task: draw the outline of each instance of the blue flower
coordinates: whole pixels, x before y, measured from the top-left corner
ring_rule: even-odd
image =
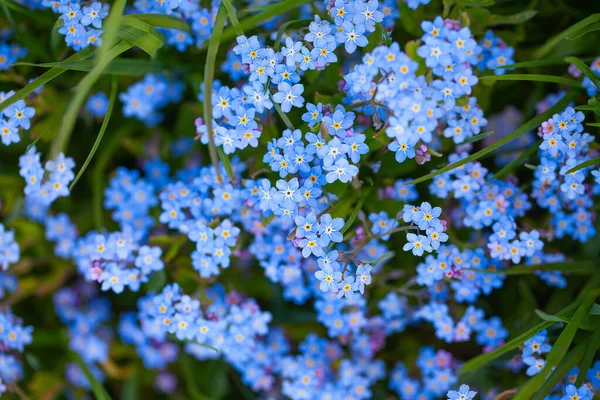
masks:
[[[304,99],[302,95],[304,88],[302,84],[296,84],[292,86],[286,82],[283,82],[278,85],[278,92],[273,95],[273,100],[277,103],[281,104],[281,109],[285,112],[289,112],[293,106],[297,107],[301,107],[304,103]]]

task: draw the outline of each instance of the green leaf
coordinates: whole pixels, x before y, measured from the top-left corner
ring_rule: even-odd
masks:
[[[562,58],[550,58],[552,59],[538,60],[528,61],[499,66],[496,68],[503,69],[529,68],[533,68],[554,65],[561,65],[565,64],[565,60]]]
[[[224,5],[228,15],[228,17],[235,31],[238,36],[244,35],[244,31],[241,27],[234,8],[231,2],[231,0],[222,0],[223,5]]]
[[[587,26],[576,33],[572,35],[566,37],[565,39],[569,40],[573,40],[578,39],[586,34],[591,32],[600,30],[600,21],[598,22],[597,22]]]
[[[282,119],[284,122],[287,128],[293,131],[294,127],[292,123],[288,117],[282,110],[280,105],[274,101],[272,101],[274,107],[276,111]],[[272,100],[272,96],[270,93],[270,97]]]
[[[279,52],[280,48],[282,39],[286,29],[291,25],[302,24],[306,26],[312,22],[312,20],[304,19],[298,19],[300,20],[295,20],[286,22],[281,25],[278,30],[278,31],[274,45],[274,50]]]
[[[553,389],[568,373],[573,367],[577,365],[582,358],[583,358],[587,343],[585,342],[580,344],[567,355],[552,372],[549,376],[545,377],[544,383],[532,399],[540,400],[550,393]],[[537,375],[541,375],[541,371],[540,373]]]
[[[523,152],[516,158],[496,173],[490,178],[489,177],[488,182],[492,181],[496,179],[501,179],[508,175],[511,171],[519,166],[524,162],[529,159],[529,157],[536,153],[542,141],[538,141]]]
[[[590,260],[586,261],[568,261],[548,264],[526,265],[511,267],[507,269],[487,270],[470,268],[481,273],[488,273],[508,275],[524,275],[533,274],[538,271],[559,271],[571,274],[594,274],[596,271],[597,260]]]
[[[600,304],[594,303],[591,308],[590,310],[590,314],[593,315],[600,315]]]
[[[586,123],[586,126],[595,127],[600,127],[600,123]]]
[[[491,75],[478,78],[483,81],[527,81],[544,82],[562,84],[580,88],[582,86],[580,81],[573,79],[553,75],[531,74],[509,74],[505,75]]]
[[[372,192],[372,189],[368,189],[363,192],[360,198],[353,211],[348,218],[340,231],[343,235],[352,225],[356,219],[365,202]]]
[[[50,26],[54,24],[56,17],[51,15],[47,13],[37,11],[33,11],[22,5],[10,0],[0,0],[0,3],[10,10],[18,13],[21,15],[25,16],[38,22],[45,26]]]
[[[77,353],[72,353],[76,363],[77,363],[87,378],[90,384],[93,393],[96,400],[111,400],[110,396],[103,386],[96,378],[91,372],[88,367],[82,359]]]
[[[466,139],[463,143],[474,143],[484,139],[494,134],[496,132],[492,131],[488,131],[474,136],[472,136]]]
[[[219,156],[214,141],[213,133],[212,100],[213,84],[215,71],[215,67],[218,50],[223,32],[224,23],[227,15],[223,2],[219,7],[215,20],[212,33],[208,44],[208,48],[205,66],[203,110],[204,122],[207,128],[207,132],[209,139],[208,148],[211,161],[216,171],[217,177],[220,181],[221,175],[218,160]],[[221,160],[224,165],[226,164]]]
[[[565,60],[567,62],[573,64],[587,77],[588,77],[597,88],[600,88],[600,77],[592,70],[582,61],[576,57],[566,57]]]
[[[567,174],[572,173],[573,173],[584,168],[590,167],[600,163],[600,157],[596,157],[594,158],[586,161],[579,164],[567,171]]]
[[[461,373],[472,371],[488,363],[514,349],[515,349],[528,339],[534,336],[539,332],[549,327],[555,323],[554,321],[545,321],[537,324],[525,332],[501,346],[501,347],[495,349],[490,352],[482,354],[466,362],[461,369]],[[557,313],[558,316],[563,316],[567,315],[578,306],[580,300],[576,300]]]
[[[159,14],[130,14],[123,17],[127,22],[127,18],[133,18],[146,23],[152,26],[157,27],[180,30],[191,34],[191,29],[188,23],[181,19],[169,15]]]
[[[491,6],[495,4],[495,0],[464,0],[463,3],[465,6],[472,7],[487,7]]]
[[[107,64],[119,55],[131,48],[131,44],[124,42],[120,42],[110,50],[106,55],[101,58],[99,63],[81,80],[75,88],[75,93],[68,105],[63,117],[61,125],[53,141],[50,152],[50,158],[52,159],[58,154],[65,151],[67,146],[80,109],[87,97],[92,87],[100,76]]]
[[[526,383],[519,391],[514,398],[514,400],[533,400],[533,398],[543,399],[545,395],[537,391],[545,382],[548,374],[552,371],[567,354],[570,346],[585,317],[586,317],[593,302],[596,296],[596,292],[592,292],[587,294],[583,299],[575,312],[560,335],[556,340],[546,358],[546,363],[543,369]]]
[[[113,78],[111,88],[108,108],[99,132],[94,143],[92,148],[85,161],[70,186],[69,189],[72,190],[74,186],[87,168],[99,146],[111,117],[112,112],[116,98],[118,86],[116,78]]]
[[[187,72],[187,68],[183,66],[161,62],[153,60],[139,59],[119,59],[111,61],[103,72],[103,74],[126,76],[142,76],[151,73],[160,73],[175,69],[180,69]],[[93,60],[82,60],[80,61],[68,61],[44,63],[39,64],[24,62],[16,62],[13,66],[30,66],[44,68],[61,68],[78,71],[88,72],[92,70],[94,65]]]
[[[268,6],[260,7],[261,13],[243,19],[237,29],[244,31],[249,31],[257,28],[259,24],[272,18],[272,17],[280,15],[287,12],[298,8],[303,4],[307,3],[311,0],[286,0],[282,1],[276,2]],[[221,37],[221,41],[228,41],[238,36],[235,27],[231,27],[224,30]]]
[[[124,400],[134,400],[139,399],[139,373],[134,373],[128,380],[124,382],[123,389],[121,393],[120,398]]]
[[[487,353],[482,354],[466,362],[459,372],[463,373],[475,370],[499,357],[523,344],[525,341],[534,336],[539,332],[549,327],[555,323],[551,321],[545,321],[536,325],[520,335],[506,343],[502,346]]]
[[[162,39],[152,34],[131,26],[120,26],[118,33],[118,37],[123,40],[128,42],[138,47],[153,58],[156,55],[157,51],[162,47],[164,43]]]
[[[102,35],[102,44],[98,50],[95,57],[95,63],[98,69],[100,69],[113,59],[108,59],[110,51],[117,42],[117,34],[126,4],[126,0],[116,0],[111,6],[110,11],[107,17],[103,22],[102,26],[103,30]]]
[[[103,191],[106,186],[106,169],[109,163],[114,157],[115,152],[120,148],[120,144],[122,139],[131,132],[132,128],[128,125],[122,125],[114,132],[106,144],[99,153],[98,158],[93,171],[92,180],[93,187],[92,192],[92,203],[94,224],[97,230],[101,231],[103,225]]]
[[[542,311],[543,310],[536,309],[535,312],[542,320],[547,321],[559,322],[564,323],[568,323],[568,320],[562,318],[555,315],[548,314]]]
[[[535,17],[539,12],[535,10],[526,10],[524,11],[510,15],[491,15],[487,26],[509,25],[521,24]]]
[[[582,360],[576,382],[577,387],[581,386],[584,382],[586,378],[586,375],[593,361],[598,348],[600,348],[600,326],[594,330]]]
[[[189,355],[185,354],[180,356],[179,359],[180,368],[181,368],[185,384],[187,389],[187,393],[191,399],[198,400],[209,400],[200,391],[197,385],[191,358]]]
[[[572,100],[577,93],[569,92],[556,104],[552,107],[528,121],[528,122],[521,126],[511,133],[483,149],[461,160],[441,168],[438,170],[425,175],[410,182],[408,184],[415,184],[429,180],[445,172],[450,171],[461,166],[473,161],[477,160],[487,154],[501,147],[531,130],[535,129],[555,113],[563,110]]]
[[[232,184],[235,180],[235,178],[233,172],[232,166],[228,156],[226,155],[221,147],[217,147],[217,151],[219,158],[225,169]]]
[[[0,111],[6,108],[20,100],[25,98],[30,94],[42,86],[49,82],[63,73],[67,69],[57,68],[53,68],[43,74],[0,104]],[[78,61],[87,59],[93,55],[93,49],[89,47],[67,58],[65,61]]]
[[[553,37],[549,39],[541,46],[533,52],[533,58],[538,59],[542,58],[551,52],[557,44],[561,42],[563,39],[577,35],[590,25],[595,23],[600,22],[600,13],[596,13],[591,15],[580,21],[574,24],[560,33]]]

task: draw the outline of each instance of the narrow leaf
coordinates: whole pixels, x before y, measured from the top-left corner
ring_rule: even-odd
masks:
[[[0,111],[6,108],[20,100],[25,98],[39,88],[49,82],[63,73],[67,69],[59,68],[53,68],[43,74],[0,104]],[[79,52],[74,54],[66,59],[65,61],[77,61],[84,60],[91,57],[93,54],[93,49],[89,47]]]
[[[496,68],[503,69],[529,68],[533,68],[554,65],[561,65],[565,64],[565,60],[562,58],[550,58],[552,59],[538,60],[528,61],[499,66]]]
[[[154,57],[159,49],[163,46],[164,42],[160,38],[135,27],[127,26],[120,26],[118,33],[118,37],[123,40],[126,41],[139,48],[152,57]]]
[[[95,62],[99,70],[101,65],[106,65],[111,60],[107,60],[110,51],[117,42],[117,33],[119,29],[122,16],[125,8],[126,0],[116,0],[111,6],[110,11],[104,22],[103,20],[102,44],[96,53]]]
[[[535,312],[541,319],[545,321],[549,321],[566,323],[569,321],[555,315],[548,314],[542,311],[543,310],[536,309]]]
[[[556,45],[566,38],[576,35],[584,29],[590,25],[595,23],[600,22],[600,13],[596,13],[591,15],[584,19],[574,24],[560,33],[553,37],[547,40],[543,45],[533,52],[533,58],[538,59],[542,58],[552,51]]]
[[[492,131],[488,131],[474,136],[472,136],[466,139],[463,143],[474,143],[478,141],[482,140],[494,134],[496,132]]]
[[[122,53],[131,48],[131,44],[121,41],[115,46],[101,59],[101,63],[96,65],[93,70],[88,73],[78,84],[73,97],[67,106],[67,109],[63,117],[62,123],[52,144],[50,154],[50,158],[54,158],[59,153],[65,151],[66,147],[68,143],[80,109],[87,97],[92,87],[100,76],[108,63]]]
[[[343,235],[352,225],[356,219],[365,202],[373,190],[370,189],[363,192],[360,198],[353,211],[348,218],[340,231]]]
[[[537,10],[527,10],[511,15],[491,15],[487,26],[510,25],[514,25],[523,23],[530,20],[538,14]]]
[[[574,65],[587,77],[589,78],[594,85],[598,88],[600,88],[600,78],[595,71],[591,70],[585,63],[576,57],[565,57],[565,61]]]
[[[546,358],[546,363],[543,369],[523,386],[513,400],[532,400],[535,394],[537,398],[542,399],[546,396],[538,391],[547,379],[547,375],[552,371],[567,354],[574,337],[584,319],[587,315],[596,295],[594,291],[585,296],[583,300],[552,347]]]
[[[578,387],[582,385],[586,379],[586,375],[593,361],[598,348],[600,348],[600,327],[597,327],[594,331],[588,345],[582,360],[577,378],[575,385]]]
[[[589,260],[587,261],[568,261],[548,264],[526,265],[511,267],[507,269],[490,270],[476,269],[471,269],[481,273],[488,273],[508,275],[528,275],[540,271],[560,271],[564,273],[575,274],[586,274],[593,275],[596,271],[597,260]]]
[[[219,181],[221,180],[220,170],[218,160],[218,155],[214,141],[213,133],[212,100],[213,84],[216,60],[219,46],[223,32],[224,23],[227,15],[225,7],[221,4],[218,9],[212,33],[209,42],[205,66],[204,95],[203,113],[209,139],[208,145],[210,158],[213,165]]]
[[[231,0],[222,0],[223,5],[224,5],[228,15],[228,17],[238,36],[244,35],[244,31],[241,27],[234,8],[231,2]]]
[[[155,27],[159,27],[163,28],[174,29],[190,33],[191,29],[188,23],[181,19],[173,16],[161,14],[130,14],[124,17],[130,18],[134,18],[138,20],[146,23]]]
[[[105,132],[112,113],[112,112],[116,98],[118,86],[116,78],[113,78],[111,88],[108,108],[106,113],[100,130],[92,148],[85,161],[70,186],[69,189],[72,190],[74,186],[87,168],[99,146]]]
[[[76,362],[89,381],[92,391],[96,400],[111,400],[110,396],[103,386],[96,378],[82,359],[79,354],[73,353]]]
[[[600,30],[600,21],[595,23],[594,23],[585,27],[574,34],[566,37],[567,40],[573,40],[578,39],[586,34],[591,32]]]
[[[536,153],[542,141],[538,141],[532,145],[526,150],[523,152],[516,158],[496,173],[490,178],[489,177],[488,182],[492,181],[496,179],[501,179],[508,175],[512,170],[520,166],[524,162],[529,159],[529,157]]]
[[[225,169],[232,184],[235,180],[232,167],[228,156],[226,155],[221,147],[217,147],[217,150],[219,158]]]
[[[577,93],[569,92],[556,104],[541,114],[533,118],[510,134],[502,138],[483,149],[465,158],[454,163],[441,168],[438,170],[416,179],[408,184],[414,184],[426,181],[445,172],[450,171],[468,163],[474,161],[514,140],[529,131],[535,129],[554,114],[563,110],[572,100]]]
[[[587,343],[585,342],[580,344],[566,356],[545,380],[543,384],[533,398],[534,399],[539,400],[544,399],[546,395],[550,393],[554,388],[569,372],[583,358]]]
[[[143,59],[116,59],[110,62],[102,74],[125,76],[141,76],[150,73],[160,73],[171,69],[180,69],[187,71],[186,67],[178,65]],[[62,68],[70,70],[88,72],[92,70],[94,65],[93,60],[83,60],[79,61],[68,61],[44,63],[39,64],[24,62],[19,62],[12,65],[16,66],[30,66],[44,68]]]
[[[582,87],[581,82],[577,80],[563,77],[559,76],[550,75],[534,74],[510,74],[506,75],[496,75],[484,76],[480,78],[480,80],[487,81],[527,81],[544,82],[562,84],[571,86],[576,87]]]
[[[567,171],[567,174],[573,173],[584,168],[590,167],[595,165],[600,164],[600,157],[596,157],[594,158],[581,163]]]
[[[285,1],[275,2],[271,5],[259,8],[261,12],[258,14],[245,18],[240,22],[239,29],[245,32],[257,28],[261,23],[270,19],[275,16],[277,16],[297,8],[303,4],[307,3],[311,0],[283,0]],[[230,40],[238,36],[235,27],[226,28],[222,35],[221,40],[226,41]]]

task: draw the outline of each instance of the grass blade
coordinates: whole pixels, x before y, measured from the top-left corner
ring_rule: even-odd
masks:
[[[533,58],[538,59],[542,58],[552,51],[553,48],[564,39],[576,35],[584,29],[590,25],[595,23],[600,22],[600,13],[596,13],[591,15],[584,19],[574,24],[560,33],[546,41],[543,45],[533,52]]]
[[[344,225],[340,231],[340,233],[344,234],[352,225],[356,219],[359,213],[367,199],[370,195],[373,189],[369,189],[364,192],[355,207],[353,211],[346,221]]]
[[[309,2],[311,0],[284,0],[286,1],[276,2],[268,6],[260,7],[261,12],[244,19],[240,22],[239,28],[243,31],[248,31],[257,28],[261,22],[267,21],[273,17],[295,9],[301,5]],[[237,37],[236,27],[231,27],[224,30],[222,34],[221,41],[227,41]]]
[[[123,125],[114,132],[98,156],[98,158],[93,171],[92,180],[92,203],[94,223],[97,230],[101,232],[103,225],[103,219],[104,219],[102,199],[103,199],[103,190],[106,186],[106,169],[111,160],[114,158],[114,154],[119,148],[122,140],[131,130],[131,126],[127,125]]]
[[[218,181],[221,177],[218,161],[219,156],[214,141],[213,133],[212,100],[213,85],[216,60],[219,46],[223,32],[224,25],[227,14],[225,7],[222,3],[218,9],[212,33],[209,41],[205,67],[204,86],[204,92],[203,113],[209,139],[209,155],[216,172]]]
[[[490,182],[496,179],[501,179],[505,177],[511,171],[519,166],[524,162],[529,159],[529,157],[536,153],[542,141],[538,141],[523,152],[516,158],[504,167],[490,178],[487,180]]]
[[[109,64],[107,59],[110,51],[117,42],[117,35],[125,7],[126,0],[116,0],[111,6],[109,14],[103,24],[102,44],[98,50],[95,58],[95,62],[98,69],[102,68],[99,66]]]
[[[274,50],[279,52],[280,48],[282,39],[286,29],[290,26],[295,24],[299,24],[301,23],[305,25],[303,26],[306,26],[312,22],[312,20],[306,19],[302,19],[298,20],[295,20],[286,22],[279,27],[275,42],[274,43]]]
[[[547,66],[556,65],[563,65],[566,61],[562,58],[550,58],[552,59],[538,60],[528,61],[499,66],[496,68],[502,69],[525,68],[531,68]]]
[[[222,148],[218,147],[217,146],[217,151],[219,158],[225,169],[232,184],[235,180],[232,167],[229,159],[227,155],[223,152]]]
[[[574,40],[579,38],[591,32],[600,30],[600,22],[596,22],[596,23],[591,24],[580,30],[576,33],[565,38],[568,40]]]
[[[560,335],[555,342],[547,356],[545,367],[536,375],[527,382],[519,391],[513,400],[528,400],[533,399],[534,393],[538,399],[542,399],[545,395],[538,391],[546,380],[548,375],[559,363],[567,354],[570,346],[582,322],[587,315],[590,308],[593,303],[595,298],[599,292],[596,290],[586,295],[581,302],[577,309]],[[536,393],[537,392],[541,395],[538,397]],[[553,386],[548,389],[551,390]]]
[[[42,86],[49,82],[67,70],[63,68],[53,68],[46,72],[17,92],[0,104],[0,111],[6,108],[20,100],[25,98],[30,94]],[[93,49],[89,47],[67,58],[65,61],[78,61],[90,58],[93,54]]]
[[[581,60],[576,57],[566,57],[565,60],[567,62],[573,64],[587,77],[588,77],[597,88],[600,88],[600,77],[592,70]]]
[[[539,12],[535,10],[527,10],[511,15],[491,15],[487,26],[510,25],[514,25],[523,23],[535,17]]]
[[[112,113],[112,112],[116,98],[118,85],[116,78],[113,78],[111,88],[108,108],[106,113],[100,130],[92,148],[85,161],[70,186],[69,189],[72,190],[74,186],[87,168],[99,146],[105,132]]]
[[[510,74],[506,75],[496,75],[484,76],[479,79],[485,81],[527,81],[542,82],[562,84],[579,88],[582,87],[581,82],[577,80],[563,77],[559,76],[550,75],[534,74]]]
[[[160,14],[130,14],[123,17],[126,20],[130,18],[133,18],[146,23],[152,26],[171,29],[174,29],[190,33],[191,29],[188,23],[181,19],[172,16]]]
[[[235,10],[232,5],[231,0],[222,0],[223,5],[224,5],[228,15],[228,17],[235,31],[238,36],[244,35],[244,32],[240,25],[240,23],[237,17]]]
[[[578,387],[582,385],[586,378],[586,375],[593,361],[598,348],[600,348],[600,327],[595,329],[590,340],[586,350],[581,363],[579,373],[575,384]]]
[[[594,158],[581,163],[567,171],[567,174],[575,172],[584,168],[600,164],[600,157],[596,157]]]
[[[544,383],[540,388],[533,398],[537,400],[543,399],[569,372],[583,357],[587,346],[587,342],[583,342],[570,352],[559,364],[546,379]]]
[[[119,38],[136,46],[152,57],[154,57],[159,49],[163,46],[164,42],[161,38],[152,34],[131,26],[123,26],[119,28],[118,35]]]
[[[482,140],[494,134],[496,132],[492,131],[487,131],[489,132],[482,133],[468,138],[462,143],[474,143],[478,141]]]
[[[82,359],[77,353],[73,353],[76,362],[89,381],[92,391],[96,400],[111,400],[110,396],[103,386],[96,378],[91,372],[88,367]]]
[[[160,62],[159,61],[140,59],[116,59],[110,62],[102,74],[125,76],[141,76],[150,73],[160,73],[169,70],[178,69],[187,72],[187,68],[185,66]],[[60,68],[77,71],[88,72],[92,70],[94,65],[93,60],[83,60],[79,61],[70,61],[43,63],[38,64],[25,62],[19,62],[12,65],[17,66],[30,66],[42,68]]]
[[[52,144],[50,154],[50,158],[54,158],[59,153],[64,151],[68,143],[80,109],[87,97],[90,90],[102,73],[107,64],[119,55],[131,48],[131,44],[127,42],[121,41],[115,46],[101,59],[101,63],[96,65],[93,70],[88,73],[78,84],[74,95],[68,105],[58,132]]]
[[[589,260],[585,261],[568,261],[548,264],[526,265],[517,266],[502,270],[488,270],[471,268],[471,270],[481,273],[509,275],[529,275],[539,271],[558,271],[572,274],[593,275],[596,271],[595,265],[596,266],[598,262],[597,260]]]
[[[510,134],[502,138],[481,150],[465,158],[431,173],[427,174],[408,183],[409,185],[427,181],[439,175],[476,160],[514,140],[527,132],[537,128],[541,123],[545,121],[557,112],[562,111],[572,100],[576,94],[575,92],[569,92],[556,104],[552,107],[528,121],[528,122],[518,128]]]

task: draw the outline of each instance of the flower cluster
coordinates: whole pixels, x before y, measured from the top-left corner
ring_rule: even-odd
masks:
[[[529,377],[535,375],[543,369],[545,365],[545,361],[542,354],[548,353],[551,349],[552,346],[547,342],[547,333],[544,329],[533,337],[524,342],[522,353],[523,363],[528,366],[526,373]]]
[[[552,215],[553,236],[559,238],[569,236],[584,243],[595,235],[596,231],[591,217],[593,202],[589,196],[600,192],[600,171],[591,171],[595,182],[591,185],[586,183],[591,167],[570,171],[578,165],[596,156],[597,151],[590,148],[590,144],[594,140],[593,136],[583,131],[584,116],[582,112],[576,112],[573,108],[569,107],[562,112],[554,115],[540,127],[538,133],[543,140],[539,147],[540,162],[534,174],[533,191],[532,195],[539,206],[550,211]]]
[[[11,312],[11,308],[3,304],[0,307],[0,396],[6,389],[5,383],[15,383],[23,377],[23,366],[17,355],[18,353],[22,353],[25,346],[31,343],[32,337],[33,327],[29,326],[24,326],[22,320]],[[0,223],[0,271],[6,271],[10,265],[16,263],[20,258],[20,249],[18,244],[15,239],[13,230],[6,230],[3,224]],[[4,300],[5,296],[16,289],[17,283],[16,278],[5,272],[0,272],[0,300]]]
[[[69,196],[70,192],[69,185],[75,177],[73,170],[75,163],[71,157],[65,157],[64,153],[59,153],[53,160],[47,161],[44,168],[40,160],[41,155],[34,145],[24,154],[19,158],[19,174],[24,178],[26,185],[24,190],[26,203],[32,207],[28,212],[31,217],[35,219],[43,219],[49,207],[57,198]]]
[[[35,109],[31,107],[27,107],[24,100],[19,100],[10,106],[4,109],[0,115],[0,139],[5,146],[8,146],[12,143],[19,143],[21,139],[19,134],[19,130],[24,129],[29,129],[31,125],[30,120],[35,114]],[[15,93],[11,91],[7,93],[0,91],[0,103],[7,99]]]
[[[69,348],[78,354],[94,377],[102,383],[105,379],[104,374],[97,364],[106,362],[109,356],[108,352],[112,336],[112,331],[103,325],[111,319],[111,305],[107,298],[98,297],[97,287],[88,283],[82,282],[76,286],[63,288],[54,294],[54,301],[56,312],[63,324],[67,326],[69,334]],[[69,363],[66,367],[67,379],[74,385],[82,388],[91,389],[90,382],[77,363]]]
[[[9,69],[18,59],[26,56],[28,52],[26,48],[22,47],[17,44],[6,42],[10,37],[10,31],[2,31],[0,34],[0,71],[4,71]],[[0,92],[0,103],[10,95]]]
[[[59,20],[63,22],[57,32],[65,37],[65,44],[77,52],[89,46],[101,47],[102,43],[102,25],[103,19],[107,17],[110,7],[108,3],[103,3],[99,1],[94,1],[87,4],[80,1],[67,2],[44,0],[41,2],[43,7],[52,9],[55,14],[59,14]]]
[[[181,81],[171,81],[164,76],[159,74],[148,74],[140,81],[128,87],[127,91],[119,94],[119,98],[123,105],[123,115],[127,117],[133,117],[143,122],[149,126],[154,126],[160,123],[165,118],[159,110],[170,104],[179,102],[181,100],[185,87]]]

